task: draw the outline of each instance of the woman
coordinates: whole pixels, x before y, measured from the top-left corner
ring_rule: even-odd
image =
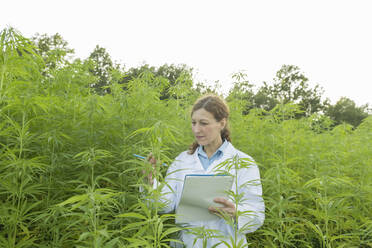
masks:
[[[192,131],[195,137],[195,142],[191,145],[189,150],[181,153],[175,160],[169,168],[165,179],[167,186],[162,188],[162,201],[166,202],[166,207],[163,212],[173,212],[177,207],[182,193],[183,183],[186,174],[213,174],[218,166],[221,163],[236,156],[247,161],[254,161],[251,157],[244,153],[234,148],[231,143],[230,132],[228,126],[229,109],[222,99],[214,95],[208,95],[197,100],[192,109],[191,115],[192,121]],[[237,236],[234,233],[236,229],[222,217],[212,221],[196,221],[192,223],[186,223],[191,227],[200,227],[217,230],[222,237],[216,238],[211,237],[207,239],[207,247],[222,243],[216,247],[228,247],[220,241],[230,242],[231,237],[236,237],[238,238],[237,244],[241,241],[247,244],[244,233],[253,232],[263,224],[264,218],[264,203],[262,199],[262,192],[258,167],[253,162],[249,162],[248,166],[242,166],[237,171],[235,181],[233,185],[238,184],[238,193],[242,193],[243,197],[238,203],[238,210],[235,207],[235,203],[231,200],[220,197],[215,198],[214,201],[221,204],[221,207],[208,207],[210,212],[221,216],[221,212],[226,216],[231,216],[237,226],[237,232]],[[203,247],[201,238],[200,240],[191,232],[185,230],[181,232],[181,239],[187,247]],[[154,158],[150,156],[149,161],[154,164],[156,162]],[[233,176],[236,172],[230,168],[230,172]],[[148,180],[153,183],[152,177],[150,174]],[[157,183],[154,183],[154,187],[157,187]],[[235,192],[235,186],[231,188]],[[237,215],[237,210],[241,213]]]

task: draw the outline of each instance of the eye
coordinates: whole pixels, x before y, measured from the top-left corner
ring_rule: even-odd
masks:
[[[204,126],[209,124],[206,122],[201,122],[200,124]]]

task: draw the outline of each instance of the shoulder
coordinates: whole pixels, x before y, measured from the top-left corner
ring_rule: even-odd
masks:
[[[225,151],[228,153],[226,158],[230,158],[237,157],[239,160],[237,170],[238,168],[238,181],[241,182],[255,182],[259,183],[260,179],[260,174],[259,169],[256,163],[252,157],[244,152],[241,151],[237,149],[230,143],[230,145],[226,148],[229,148]],[[231,172],[234,173],[234,170]]]
[[[249,178],[254,179],[260,178],[259,173],[259,169],[254,159],[249,155],[237,149],[230,143],[226,150],[227,155],[226,158],[232,158],[236,157],[239,161],[239,177]]]
[[[239,158],[244,159],[251,160],[249,161],[254,162],[254,159],[249,155],[241,151],[236,148],[229,142],[228,146],[226,148],[226,153],[228,153],[231,157],[236,156]]]
[[[181,152],[175,159],[175,163],[177,161],[182,161],[187,160],[193,158],[193,154],[189,154],[189,151],[185,151]]]
[[[193,162],[194,158],[194,154],[189,154],[189,152],[187,151],[183,151],[175,158],[172,164],[172,167],[183,167],[184,164],[187,164]]]

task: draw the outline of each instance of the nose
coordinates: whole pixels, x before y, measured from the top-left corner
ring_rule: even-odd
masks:
[[[195,132],[195,134],[199,132],[200,130],[200,126],[196,123],[192,125],[192,130],[194,134]]]

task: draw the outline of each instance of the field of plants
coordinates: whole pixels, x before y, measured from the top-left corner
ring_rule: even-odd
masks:
[[[187,88],[173,88],[172,97],[161,100],[161,94],[168,81],[149,73],[144,73],[129,81],[124,89],[119,83],[113,83],[109,86],[110,94],[98,94],[90,87],[97,79],[85,71],[83,63],[76,63],[45,73],[43,69],[44,61],[35,52],[28,39],[9,29],[0,34],[0,248],[40,247],[168,247],[169,240],[174,239],[181,227],[174,225],[174,215],[158,214],[159,207],[156,200],[159,196],[159,191],[148,189],[146,196],[138,190],[140,185],[144,186],[142,170],[149,170],[150,165],[132,157],[133,153],[145,155],[152,151],[159,163],[170,163],[182,151],[186,150],[193,140],[190,125],[190,107],[199,96],[198,92]],[[246,236],[250,247],[372,247],[372,116],[367,117],[357,128],[344,124],[332,127],[329,119],[318,115],[301,118],[294,118],[299,111],[298,106],[293,104],[279,104],[269,112],[255,109],[244,115],[242,99],[229,99],[231,114],[232,143],[239,149],[252,156],[260,167],[266,211],[265,223],[260,229]],[[162,167],[159,176],[164,175],[166,168]]]

